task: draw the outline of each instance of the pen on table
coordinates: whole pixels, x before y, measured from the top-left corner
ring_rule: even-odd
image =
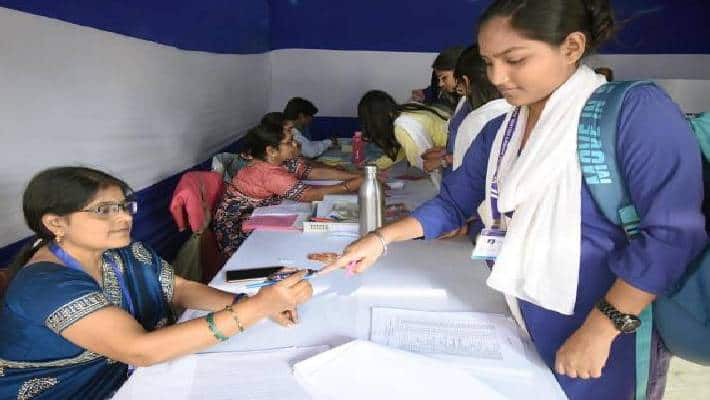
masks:
[[[304,269],[306,270],[301,270],[285,272],[278,272],[273,274],[263,281],[246,285],[246,288],[252,289],[253,288],[259,288],[272,285],[277,283],[283,280],[296,273],[303,271],[307,271],[307,272],[303,279],[309,279],[313,276],[317,274],[318,270],[310,269]]]

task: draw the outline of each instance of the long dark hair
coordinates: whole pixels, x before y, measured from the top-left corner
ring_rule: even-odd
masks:
[[[371,90],[364,94],[358,105],[358,116],[364,137],[378,145],[390,159],[395,160],[401,145],[396,139],[394,133],[394,120],[403,112],[414,112],[421,111],[431,113],[445,121],[450,117],[445,113],[432,107],[417,103],[410,103],[398,105],[391,95],[383,91],[377,90]]]
[[[468,78],[469,84],[468,93],[466,93],[468,103],[475,109],[490,101],[500,98],[500,94],[496,88],[489,80],[487,76],[486,67],[485,63],[481,56],[477,45],[473,45],[465,49],[457,61],[454,72],[454,76],[458,81],[462,80],[464,76]]]
[[[245,147],[250,155],[254,158],[264,161],[267,154],[266,149],[270,146],[277,149],[281,142],[284,138],[283,123],[278,121],[283,121],[283,113],[270,113],[265,115],[260,125],[249,130],[245,138]]]
[[[42,245],[54,240],[54,236],[42,221],[42,217],[47,214],[53,214],[64,216],[82,210],[95,196],[100,190],[112,187],[119,187],[127,198],[132,194],[132,189],[123,181],[104,172],[86,167],[66,166],[51,168],[40,172],[31,179],[26,188],[23,195],[23,213],[26,224],[35,234],[28,244],[23,247],[16,256],[10,268],[10,275],[12,276],[23,267]]]
[[[585,34],[587,42],[584,56],[594,52],[599,46],[613,35],[615,30],[615,20],[609,0],[497,0],[481,15],[478,26],[478,31],[488,21],[495,17],[501,17],[510,18],[511,26],[518,32],[531,39],[542,41],[554,46],[559,46],[570,33],[579,31]]]

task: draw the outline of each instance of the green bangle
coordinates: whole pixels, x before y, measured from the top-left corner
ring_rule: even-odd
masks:
[[[220,341],[224,341],[228,340],[228,337],[224,335],[218,330],[214,320],[214,313],[211,312],[207,314],[205,318],[208,324],[210,330],[214,337]]]

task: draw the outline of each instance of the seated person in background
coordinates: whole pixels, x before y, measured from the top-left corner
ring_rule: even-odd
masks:
[[[337,140],[334,138],[317,141],[318,140],[310,140],[306,135],[314,115],[318,112],[318,109],[309,101],[300,97],[293,97],[287,104],[283,112],[285,119],[292,122],[293,126],[293,134],[295,139],[300,145],[303,156],[309,158],[315,158],[319,156],[326,150],[337,143]]]
[[[278,125],[264,124],[250,130],[245,138],[247,147],[252,158],[249,165],[239,170],[225,191],[215,213],[213,227],[219,249],[225,257],[229,258],[249,235],[242,227],[244,222],[249,218],[256,207],[279,204],[285,199],[304,202],[320,200],[327,194],[350,193],[358,190],[362,182],[362,176],[343,171],[307,166],[301,158],[293,160],[296,154],[296,145],[291,132]],[[307,178],[344,180],[341,184],[318,186],[306,185],[302,180]]]
[[[423,103],[429,105],[435,105],[445,109],[448,113],[452,113],[455,109],[459,101],[460,96],[456,91],[456,82],[453,75],[456,62],[464,49],[462,46],[454,46],[446,49],[437,55],[432,65],[432,73],[430,86],[424,89],[413,90],[412,93],[411,101]]]
[[[289,133],[293,134],[294,130],[294,126],[293,121],[286,119],[283,112],[271,112],[264,115],[261,121],[261,125],[269,125],[280,126],[284,129],[284,134]],[[341,166],[330,166],[324,163],[311,159],[305,158],[302,153],[302,146],[298,141],[296,144],[297,148],[293,158],[286,163],[304,162],[307,165],[316,168],[320,168],[331,169],[339,171],[345,171],[345,168]],[[337,179],[344,180],[352,178],[358,175],[353,173],[341,173]]]
[[[450,115],[445,111],[436,107],[413,103],[398,105],[388,93],[377,90],[367,92],[358,103],[358,117],[361,125],[364,138],[378,145],[386,154],[376,161],[378,169],[387,169],[395,163],[406,158],[412,166],[423,169],[423,162],[421,156],[425,151],[433,147],[446,147],[446,122]]]
[[[297,321],[296,307],[310,298],[313,289],[300,273],[275,285],[262,288],[255,296],[236,295],[176,276],[171,266],[152,250],[139,242],[131,242],[130,234],[137,203],[130,200],[130,190],[125,182],[99,171],[80,167],[62,167],[44,170],[32,179],[24,192],[23,207],[25,220],[36,236],[21,250],[12,267],[14,274],[0,310],[0,398],[85,399],[107,399],[126,381],[129,366],[148,366],[206,349],[268,317],[288,327]],[[170,306],[210,311],[206,317],[176,324]]]
[[[512,110],[512,106],[502,99],[498,90],[489,80],[486,73],[486,66],[484,61],[481,57],[477,45],[467,48],[457,64],[455,74],[457,81],[466,97],[468,104],[472,111],[465,116],[456,129],[449,138],[450,142],[447,142],[447,152],[452,156],[448,161],[455,171],[461,164],[464,156],[478,134],[489,121]]]

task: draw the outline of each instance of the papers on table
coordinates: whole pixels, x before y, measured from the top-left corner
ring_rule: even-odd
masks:
[[[470,312],[430,312],[378,307],[373,307],[372,313],[371,340],[376,343],[417,353],[431,357],[456,367],[487,382],[508,398],[526,398],[528,394],[534,392],[537,398],[552,399],[567,399],[550,370],[537,353],[532,344],[511,318],[498,314]]]
[[[530,364],[525,355],[525,350],[520,338],[520,333],[514,321],[502,315],[485,313],[465,312],[428,312],[376,307],[372,309],[372,321],[371,340],[376,343],[441,359],[477,372],[502,374],[526,377],[531,376]]]
[[[288,200],[283,200],[280,204],[276,205],[260,207],[254,209],[252,216],[269,216],[292,215],[299,215],[304,214],[309,216],[312,212],[312,204],[309,202],[299,202]]]
[[[468,398],[493,400],[504,399],[500,394],[478,379],[462,370],[432,358],[387,347],[363,340],[355,340],[294,365],[294,376],[314,400],[361,400],[366,399],[419,400]]]
[[[303,221],[307,220],[312,214],[312,205],[308,202],[297,202],[285,200],[281,204],[256,208],[248,219],[243,223],[243,230],[248,232],[256,229],[281,231],[286,230],[295,230],[302,229]]]
[[[283,400],[306,400],[310,399],[291,374],[291,366],[297,362],[327,350],[327,346],[280,349],[268,351],[212,353],[195,354],[146,368],[139,368],[112,399],[117,400],[169,399],[174,400],[208,399],[213,400],[243,399],[254,400],[278,399]]]

